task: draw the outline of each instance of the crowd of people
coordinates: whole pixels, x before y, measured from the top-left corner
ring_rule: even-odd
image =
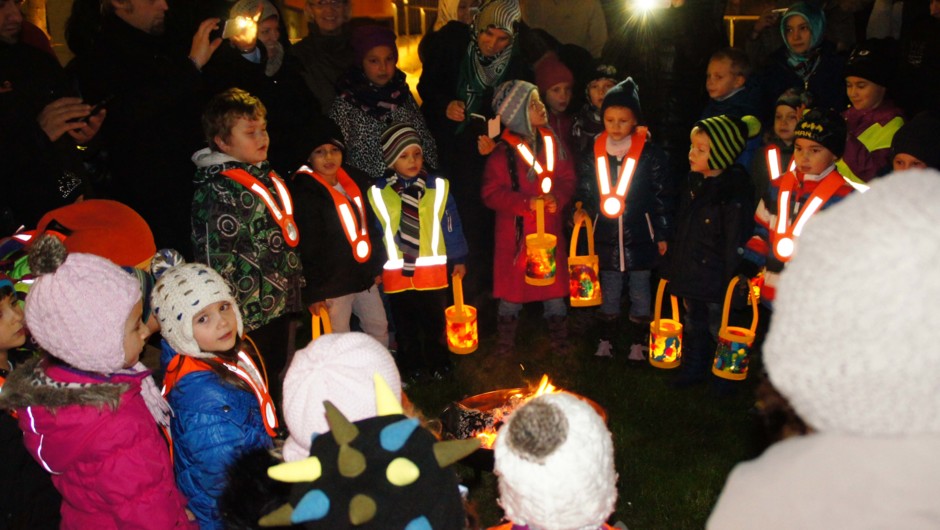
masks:
[[[280,6],[267,0],[168,3],[164,0],[75,0],[68,28],[73,60],[63,68],[39,30],[24,20],[20,0],[0,0],[0,183],[0,397],[3,455],[0,528],[241,528],[301,524],[314,529],[378,523],[375,528],[475,528],[448,465],[476,448],[472,442],[441,445],[421,427],[403,389],[454,375],[444,336],[449,285],[465,280],[467,297],[496,322],[491,360],[513,360],[523,305],[540,301],[552,356],[573,356],[585,325],[599,329],[595,355],[647,363],[654,280],[681,300],[684,343],[674,388],[707,384],[720,396],[740,387],[712,374],[723,306],[745,307],[758,283],[764,314],[775,319],[766,347],[768,377],[813,432],[813,440],[791,443],[734,472],[709,524],[713,528],[746,528],[769,505],[789,515],[809,497],[784,489],[755,493],[754,481],[785,467],[793,484],[835,448],[853,447],[838,463],[858,477],[818,482],[845,491],[844,509],[806,508],[797,526],[859,525],[857,482],[883,478],[908,492],[877,515],[927,527],[940,521],[924,487],[939,464],[927,449],[939,433],[929,380],[937,374],[933,356],[902,371],[889,349],[924,349],[916,319],[887,318],[907,306],[935,315],[936,281],[922,278],[936,254],[934,197],[940,170],[940,0],[927,1],[891,38],[882,37],[876,9],[868,33],[843,50],[828,40],[825,6],[806,0],[764,14],[743,48],[699,47],[697,95],[673,112],[643,86],[658,79],[606,26],[598,1],[440,0],[437,22],[418,47],[423,69],[414,93],[399,67],[396,33],[380,20],[350,19],[349,0],[305,0],[308,36],[291,45]],[[497,439],[495,471],[509,528],[604,528],[616,504],[612,437],[593,409],[567,395],[535,399],[512,414]],[[590,223],[602,301],[597,309],[572,307],[568,260],[570,229]],[[296,351],[298,322],[311,316],[328,318],[334,332]],[[139,358],[149,337],[160,334],[157,380]],[[872,289],[843,285],[859,266],[885,274],[862,282]],[[904,422],[893,413],[898,399],[919,404]],[[887,459],[857,471],[851,458],[869,454]],[[875,331],[903,336],[881,352]],[[848,347],[860,362],[826,361]],[[542,234],[553,237],[554,247],[526,244]],[[687,15],[693,9],[676,0],[668,10]],[[816,339],[849,336],[854,347]],[[903,253],[905,273],[886,270]],[[874,252],[890,238],[898,253]]]

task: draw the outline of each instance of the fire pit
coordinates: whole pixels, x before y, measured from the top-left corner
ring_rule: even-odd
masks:
[[[497,431],[514,410],[533,398],[545,393],[564,392],[549,383],[548,376],[544,374],[536,390],[517,388],[496,390],[468,397],[445,408],[441,416],[444,437],[451,439],[467,439],[475,437],[481,439],[481,448],[462,462],[478,469],[493,470],[493,453],[492,448],[497,436]],[[586,397],[570,393],[591,405],[606,422],[607,418],[606,411],[594,401]]]

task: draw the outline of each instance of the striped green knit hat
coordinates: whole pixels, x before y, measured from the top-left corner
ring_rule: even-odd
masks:
[[[694,128],[708,135],[711,144],[708,165],[709,169],[724,169],[732,165],[744,150],[747,140],[756,136],[760,131],[761,126],[759,120],[753,116],[745,116],[741,118],[735,118],[724,115],[720,115],[696,122]]]

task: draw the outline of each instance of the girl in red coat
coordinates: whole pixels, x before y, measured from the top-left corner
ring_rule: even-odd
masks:
[[[544,317],[548,320],[553,350],[564,352],[567,348],[567,311],[564,297],[568,294],[567,245],[562,229],[564,225],[563,213],[574,192],[575,178],[572,160],[561,146],[558,138],[547,127],[547,110],[539,97],[537,87],[525,81],[515,80],[501,84],[494,93],[493,106],[506,128],[497,146],[486,162],[481,195],[485,205],[495,211],[494,297],[499,299],[497,353],[504,356],[512,351],[519,313],[525,302],[544,301]],[[536,212],[540,201],[544,206],[544,232],[557,237],[554,283],[538,286],[526,284],[526,259],[525,236],[537,232]]]

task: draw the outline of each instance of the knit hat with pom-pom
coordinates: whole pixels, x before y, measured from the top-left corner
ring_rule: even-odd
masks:
[[[568,393],[552,393],[537,397],[513,412],[499,432],[494,447],[494,470],[499,478],[500,504],[513,524],[539,530],[563,530],[600,527],[614,510],[617,495],[612,438],[602,419],[592,406]]]
[[[42,348],[55,357],[80,370],[108,374],[121,370],[125,363],[124,341],[125,325],[134,306],[141,301],[141,290],[137,281],[115,264],[102,257],[81,253],[69,254],[62,242],[49,234],[37,240],[30,249],[29,264],[32,271],[38,277],[32,286],[26,301],[25,316],[30,332]]]
[[[529,114],[529,104],[533,93],[537,93],[538,89],[535,85],[523,80],[511,80],[503,83],[496,88],[492,102],[493,111],[499,115],[501,121],[510,131],[528,138],[533,137],[534,133],[531,124]]]
[[[206,307],[217,302],[228,302],[235,311],[238,337],[242,336],[244,332],[241,312],[226,280],[213,269],[201,263],[189,263],[171,267],[162,272],[151,294],[151,300],[153,311],[161,325],[161,335],[177,353],[199,358],[215,358],[217,352],[202,352],[193,334],[193,317]]]
[[[708,167],[715,170],[724,169],[732,165],[744,150],[748,139],[755,137],[760,131],[761,126],[759,120],[753,116],[747,116],[736,118],[725,115],[720,115],[696,122],[694,129],[698,130],[707,134],[710,140],[710,150],[708,162]]]
[[[376,372],[386,381],[396,397],[401,398],[401,381],[395,362],[388,350],[372,337],[363,333],[353,332],[327,334],[315,340],[303,349],[297,351],[286,374],[283,386],[283,404],[282,409],[290,435],[284,444],[283,453],[287,462],[305,459],[309,454],[312,435],[329,431],[323,402],[329,400],[352,422],[377,415],[373,376]]]

